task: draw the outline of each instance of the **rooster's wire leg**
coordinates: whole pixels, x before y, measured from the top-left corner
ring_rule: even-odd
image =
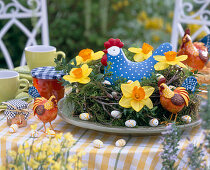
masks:
[[[51,129],[54,131],[54,129],[51,123],[52,122],[49,122],[50,124]]]
[[[44,125],[44,130],[40,130],[45,133],[46,133],[46,128],[45,123],[43,123]]]
[[[176,113],[174,121],[176,122],[177,117],[177,113]]]
[[[170,122],[173,116],[173,112],[170,117]]]

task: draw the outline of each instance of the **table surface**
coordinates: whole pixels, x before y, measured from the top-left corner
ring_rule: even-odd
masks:
[[[56,130],[60,130],[64,133],[69,132],[73,135],[76,141],[75,145],[71,148],[71,154],[74,154],[80,151],[84,151],[85,155],[82,158],[82,162],[86,165],[88,170],[95,169],[110,170],[115,169],[132,170],[139,169],[137,170],[161,169],[161,159],[159,155],[162,150],[161,147],[161,137],[159,136],[132,137],[126,136],[118,136],[111,134],[107,134],[81,128],[66,123],[58,116],[53,124]],[[0,159],[0,163],[5,163],[6,151],[11,150],[17,150],[18,146],[27,140],[30,144],[32,142],[33,138],[30,137],[30,124],[37,124],[39,129],[43,129],[43,124],[33,116],[30,116],[27,127],[21,128],[14,134],[9,133],[9,128],[6,122],[6,118],[2,113],[0,116],[0,152],[1,154]],[[198,144],[202,142],[204,138],[203,130],[199,127],[190,129],[184,131],[180,143],[180,147],[179,156],[182,157],[182,160],[186,160],[186,156],[184,153],[186,147],[189,143],[186,137],[189,137],[193,142]],[[92,141],[95,139],[99,139],[104,142],[104,147],[100,149],[94,148]],[[115,147],[116,140],[121,138],[125,139],[127,142],[126,146],[122,147]],[[184,169],[184,162],[178,160],[177,163],[181,169]]]

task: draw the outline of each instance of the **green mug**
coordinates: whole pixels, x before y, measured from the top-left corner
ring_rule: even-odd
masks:
[[[19,79],[19,73],[15,71],[6,70],[2,70],[1,72],[0,70],[0,103],[3,102],[13,99],[20,93],[28,89],[29,85],[29,81],[25,79]],[[25,87],[21,89],[20,88],[20,83],[23,82],[25,83]]]
[[[52,46],[44,45],[37,45],[33,46],[30,46],[25,48],[25,55],[27,63],[27,64],[30,70],[31,70],[38,67],[51,66],[56,66],[55,62],[54,61],[57,56],[60,55],[65,58],[65,53],[61,51],[56,52],[56,48]]]

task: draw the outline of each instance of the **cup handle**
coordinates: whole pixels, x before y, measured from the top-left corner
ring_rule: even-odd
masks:
[[[65,53],[61,51],[59,51],[57,52],[56,53],[57,58],[59,54],[60,55],[64,58],[66,57]]]
[[[18,90],[17,95],[21,93],[29,88],[29,81],[26,79],[21,79],[20,78],[19,83],[23,82],[27,85],[23,88]]]

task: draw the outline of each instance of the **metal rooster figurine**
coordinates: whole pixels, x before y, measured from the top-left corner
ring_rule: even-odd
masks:
[[[57,106],[57,101],[55,96],[54,95],[49,98],[51,99],[48,100],[43,97],[40,96],[36,88],[35,87],[31,87],[30,89],[29,87],[29,94],[35,99],[33,107],[34,115],[38,115],[37,116],[44,124],[44,131],[46,134],[46,129],[45,125],[46,123],[50,123],[50,125],[51,129],[55,131],[52,126],[51,123],[57,116],[58,109]]]
[[[159,46],[152,55],[151,57],[150,57],[146,60],[142,62],[133,62],[129,60],[128,60],[123,51],[122,48],[125,45],[119,40],[121,39],[115,39],[111,38],[111,39],[104,43],[105,50],[103,50],[105,54],[102,59],[101,62],[105,67],[106,65],[105,72],[106,73],[111,73],[113,74],[109,77],[104,78],[113,84],[114,84],[114,82],[120,78],[125,78],[128,80],[133,80],[131,81],[139,80],[139,81],[144,77],[149,78],[154,71],[155,71],[154,66],[157,62],[153,57],[153,56],[158,55],[164,55],[164,53],[172,50],[172,48],[170,44],[169,43],[165,43]],[[111,64],[110,68],[106,66],[108,65],[106,64],[110,62]]]

